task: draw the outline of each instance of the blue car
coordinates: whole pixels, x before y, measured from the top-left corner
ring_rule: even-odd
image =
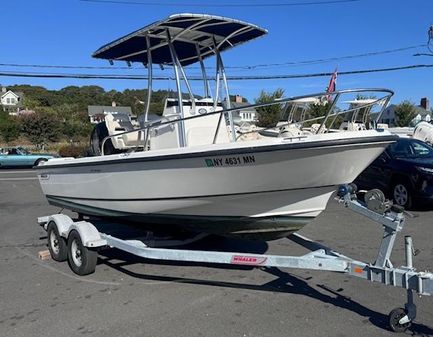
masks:
[[[5,147],[0,149],[0,168],[7,167],[28,167],[37,166],[40,162],[45,161],[49,159],[54,158],[54,156],[47,154],[37,154],[31,153],[21,147]]]

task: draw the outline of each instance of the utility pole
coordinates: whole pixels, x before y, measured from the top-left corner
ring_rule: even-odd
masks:
[[[431,25],[428,31],[428,40],[426,45],[430,53],[419,53],[412,55],[415,56],[433,56],[433,25]]]

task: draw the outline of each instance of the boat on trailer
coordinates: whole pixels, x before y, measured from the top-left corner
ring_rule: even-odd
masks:
[[[255,25],[224,17],[196,14],[177,14],[143,28],[103,46],[94,53],[93,57],[115,61],[144,63],[149,76],[143,125],[136,129],[111,117],[96,128],[92,136],[95,156],[80,158],[55,158],[35,167],[44,194],[50,204],[66,208],[84,215],[96,216],[114,221],[129,221],[145,226],[155,226],[165,231],[182,230],[269,240],[283,237],[300,229],[323,211],[336,186],[352,182],[396,137],[386,131],[373,128],[394,92],[384,89],[364,89],[339,91],[279,99],[269,103],[253,104],[243,107],[231,107],[227,77],[221,55],[224,51],[264,35],[268,32]],[[254,108],[263,113],[270,107],[277,107],[283,116],[290,115],[286,123],[278,123],[277,132],[266,133],[258,127],[246,137],[235,128],[233,113],[246,108]],[[154,64],[164,68],[173,68],[177,87],[177,98],[167,98],[161,120],[148,121],[152,89]],[[188,65],[199,64],[202,72],[203,98],[195,96],[186,73]],[[373,92],[376,98],[362,105],[342,109],[337,106],[340,101]],[[372,111],[376,108],[376,119],[369,117],[364,120],[365,128],[351,128],[349,123],[355,123],[353,116],[362,111]],[[312,99],[325,108],[322,116],[313,116],[306,111],[304,103]],[[204,60],[212,56],[216,59],[216,75],[211,77],[207,74]],[[303,103],[302,114],[293,113],[293,104]],[[344,131],[334,126],[348,115]],[[215,89],[211,95],[211,79]],[[187,91],[187,99],[182,92],[183,88]]]

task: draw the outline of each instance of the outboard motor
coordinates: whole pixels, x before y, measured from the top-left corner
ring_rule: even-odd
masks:
[[[90,149],[89,154],[92,156],[98,156],[102,155],[102,144],[104,139],[109,135],[107,127],[105,122],[101,122],[96,125],[92,131],[90,138]],[[114,147],[111,139],[107,139],[104,145],[104,155],[115,154],[113,153],[118,153]]]
[[[414,129],[413,138],[418,139],[427,143],[430,145],[433,145],[433,125],[427,122],[423,121],[416,125]]]

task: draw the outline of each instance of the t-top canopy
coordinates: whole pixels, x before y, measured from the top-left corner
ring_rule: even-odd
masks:
[[[169,65],[173,63],[168,43],[168,35],[170,37],[180,63],[184,66],[199,62],[198,49],[203,59],[213,55],[216,48],[222,51],[266,34],[267,30],[248,23],[224,17],[199,14],[175,14],[164,20],[156,22],[101,47],[92,56],[96,58],[148,63],[147,51],[151,50],[152,63]],[[146,36],[148,36],[150,42],[148,46]]]

